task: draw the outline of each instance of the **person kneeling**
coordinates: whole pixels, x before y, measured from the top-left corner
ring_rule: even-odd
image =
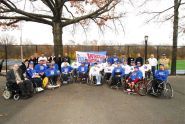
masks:
[[[21,92],[21,96],[24,98],[28,98],[32,96],[33,94],[33,86],[30,80],[28,80],[25,78],[24,77],[22,72],[19,68],[18,64],[14,64],[13,66],[13,70],[12,68],[11,70],[7,72],[6,79],[7,77],[7,83],[9,84],[13,84],[17,85]]]
[[[126,81],[126,82],[130,88],[131,89],[127,89],[128,93],[129,92],[131,91],[132,93],[134,90],[133,91],[134,86],[138,81],[142,80],[143,76],[142,72],[140,71],[138,66],[136,66],[135,65],[134,70]]]

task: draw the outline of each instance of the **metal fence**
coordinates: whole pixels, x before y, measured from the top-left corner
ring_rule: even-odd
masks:
[[[108,56],[109,55],[114,55],[112,54],[117,53],[118,56],[120,56],[124,53],[127,56],[131,55],[132,57],[136,57],[138,52],[139,53],[144,57],[145,55],[145,46],[139,45],[134,45],[128,46],[130,45],[124,46],[126,45],[114,46],[99,46],[75,45],[64,45],[63,48],[63,53],[68,53],[69,56],[73,59],[75,59],[75,51],[107,51]],[[35,53],[40,54],[44,54],[47,56],[51,56],[53,52],[54,46],[52,45],[9,45],[0,45],[0,59],[5,59],[9,60],[10,59],[21,59],[21,52],[22,50],[24,60],[25,59],[29,59],[31,55],[32,55]],[[165,53],[167,56],[167,57],[171,59],[172,53],[172,46],[148,46],[147,49],[147,58],[149,58],[150,54],[154,54],[157,59],[159,59],[161,55],[161,54]],[[185,60],[185,46],[180,46],[182,47],[178,47],[177,58],[179,60]]]

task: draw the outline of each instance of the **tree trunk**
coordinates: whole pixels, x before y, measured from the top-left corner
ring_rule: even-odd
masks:
[[[61,22],[53,22],[53,28],[52,26],[53,30],[53,34],[54,46],[54,55],[57,56],[59,55],[57,54],[61,54],[63,57],[63,51],[62,36],[62,29]]]
[[[178,28],[179,14],[179,5],[178,0],[174,0],[174,15],[173,30],[173,42],[172,57],[171,71],[171,75],[176,75],[176,66],[177,52],[177,48],[178,34]]]

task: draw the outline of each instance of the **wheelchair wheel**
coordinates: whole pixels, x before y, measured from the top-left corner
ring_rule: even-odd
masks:
[[[138,84],[136,85],[138,85],[137,89],[137,93],[142,96],[145,96],[147,92],[147,89],[145,84],[141,81],[142,82],[138,82]]]
[[[173,89],[168,81],[164,86],[164,90],[163,93],[164,97],[169,98],[169,99],[173,97]]]
[[[19,94],[15,94],[13,97],[13,99],[17,101],[18,99],[19,101],[20,95]]]
[[[4,90],[3,93],[4,100],[5,98],[6,100],[11,98],[12,94],[10,91],[6,90]]]
[[[146,86],[147,94],[150,94],[152,89],[152,81],[154,80],[150,80],[147,84]]]

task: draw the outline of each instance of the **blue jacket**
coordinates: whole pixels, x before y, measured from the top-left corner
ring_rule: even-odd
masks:
[[[35,69],[27,68],[26,73],[26,77],[29,79],[31,79],[36,72],[36,70]]]
[[[70,66],[65,66],[67,67],[62,67],[61,70],[62,73],[67,73],[67,74],[73,70],[74,69]]]
[[[83,73],[87,73],[88,71],[88,67],[86,66],[79,66],[78,68],[78,72]]]
[[[59,75],[59,71],[54,68],[48,68],[45,72],[46,77],[52,76],[55,75]]]
[[[139,79],[141,80],[143,77],[143,73],[139,70],[137,71],[132,72],[130,76],[128,77],[132,80]]]
[[[34,69],[36,70],[36,73],[41,73],[46,71],[48,67],[45,65],[37,64]]]
[[[121,67],[115,67],[112,72],[112,77],[113,77],[117,74],[115,73],[120,73],[122,78],[125,74],[125,70]]]
[[[113,64],[113,58],[109,57],[108,59],[107,57],[107,62]]]
[[[155,74],[155,78],[162,81],[166,81],[168,77],[169,73],[169,71],[167,70],[157,70]]]

